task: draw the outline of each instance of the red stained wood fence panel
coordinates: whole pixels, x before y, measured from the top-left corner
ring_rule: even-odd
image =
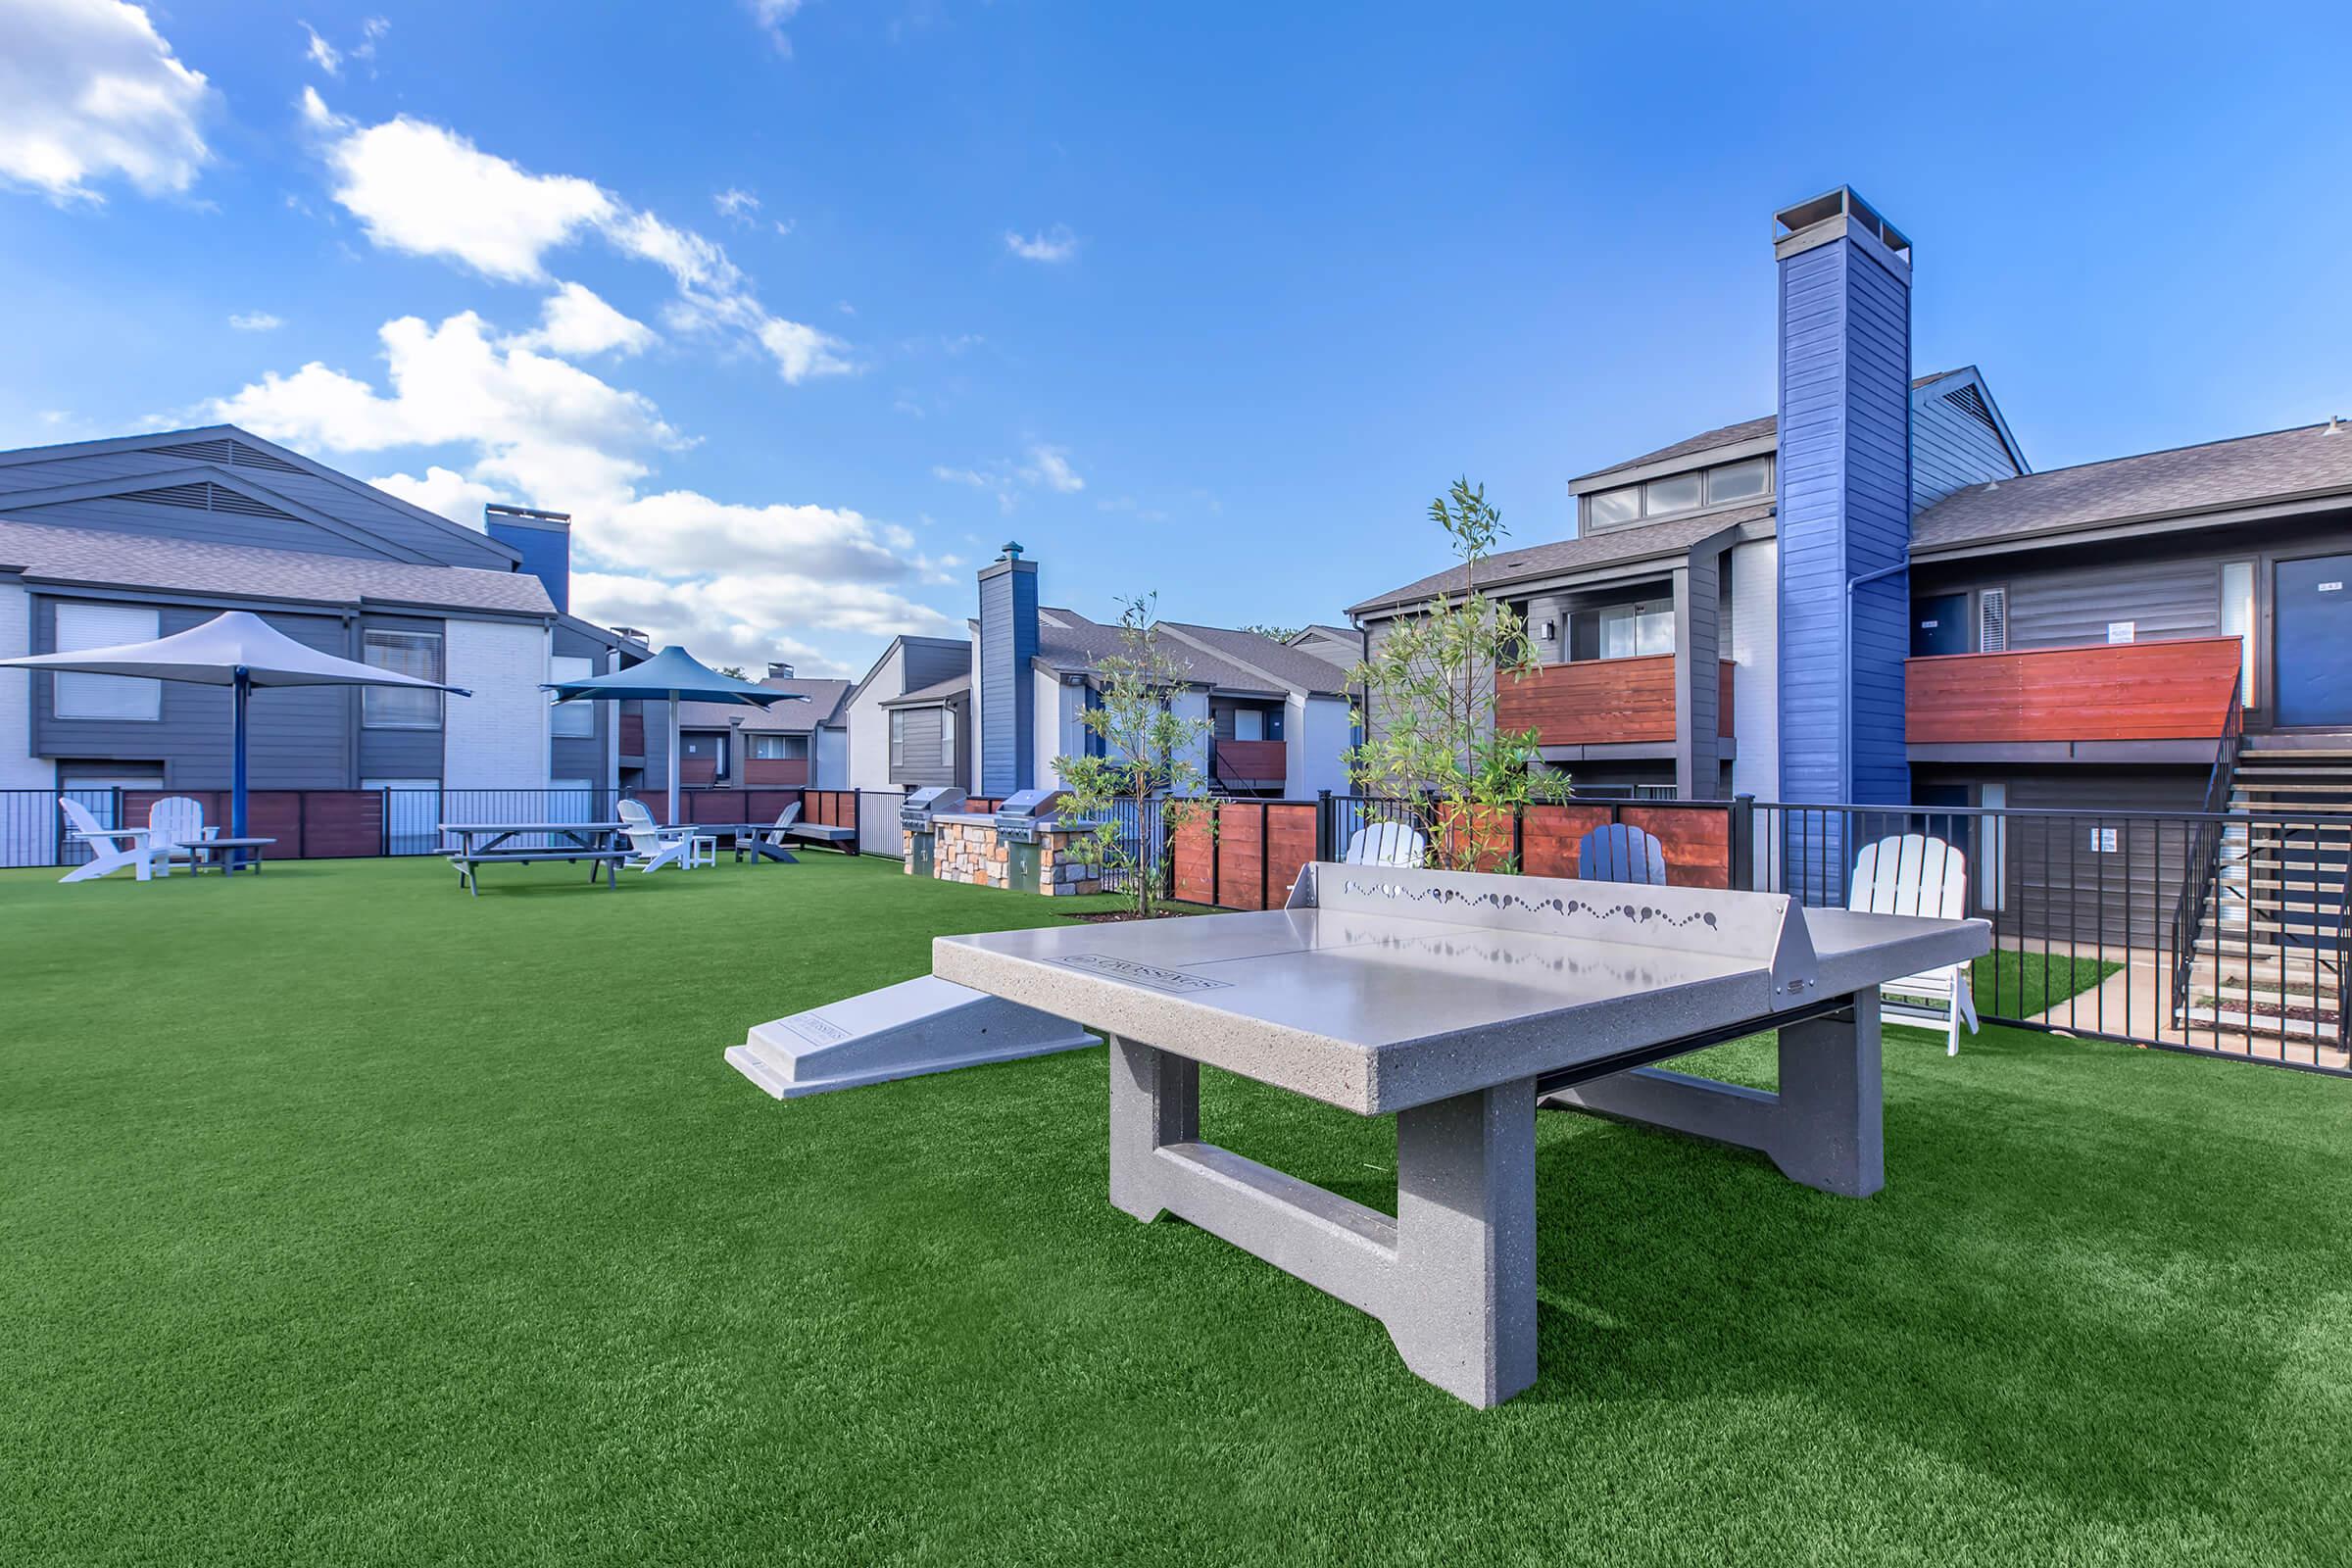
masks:
[[[1535,729],[1542,744],[1556,745],[1673,742],[1676,728],[1674,656],[1661,655],[1550,664],[1521,677],[1503,677],[1497,692],[1496,724],[1512,733]]]

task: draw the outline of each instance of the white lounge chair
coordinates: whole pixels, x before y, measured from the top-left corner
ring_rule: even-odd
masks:
[[[1918,834],[1888,836],[1861,849],[1847,897],[1850,910],[1957,919],[1967,917],[1967,869],[1965,854],[1940,839]],[[1960,963],[1888,982],[1880,988],[1896,1013],[1941,1022],[1947,1033],[1947,1055],[1957,1055],[1960,1023],[1965,1020],[1972,1035],[1981,1027],[1973,1001],[1972,964]]]
[[[1423,867],[1427,858],[1427,841],[1423,834],[1404,822],[1392,820],[1367,824],[1352,834],[1342,857],[1343,863],[1410,868]]]
[[[638,801],[624,799],[619,803],[618,811],[630,849],[629,858],[622,862],[623,867],[650,872],[666,865],[692,866],[698,839],[689,828],[665,829],[655,824],[648,809]],[[715,841],[702,840],[714,846]]]
[[[105,829],[82,804],[61,795],[58,805],[70,827],[70,839],[90,848],[93,858],[60,878],[61,884],[96,879],[127,866],[133,870],[136,881],[150,881],[156,861],[165,856],[149,844],[147,829]]]
[[[206,828],[202,804],[188,797],[171,797],[156,801],[149,811],[150,849],[157,853],[157,869],[167,876],[173,862],[184,861],[193,873],[204,854],[203,841],[215,835],[218,828]]]

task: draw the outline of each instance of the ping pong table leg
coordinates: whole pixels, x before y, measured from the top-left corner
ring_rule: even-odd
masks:
[[[1535,1083],[1527,1079],[1402,1111],[1397,1122],[1397,1200],[1395,1283],[1383,1320],[1405,1364],[1417,1375],[1480,1408],[1497,1405],[1532,1385],[1538,1372],[1535,1186]]]
[[[1109,1133],[1110,1198],[1114,1206],[1149,1224],[1166,1210],[1164,1188],[1153,1155],[1165,1145],[1197,1143],[1200,1137],[1198,1062],[1115,1036],[1109,1036],[1110,1095]]]
[[[1540,1102],[1547,1108],[1571,1109],[1666,1129],[1764,1152],[1789,1180],[1839,1196],[1868,1197],[1885,1187],[1879,998],[1875,989],[1852,995],[1838,1011],[1783,1024],[1779,1029],[1777,1093],[1727,1084],[1658,1067],[1635,1068],[1554,1092]]]
[[[1778,1168],[1793,1181],[1841,1196],[1868,1197],[1885,1187],[1882,1077],[1879,994],[1875,989],[1854,996],[1849,1011],[1782,1028],[1779,1035],[1778,1107],[1767,1152]]]

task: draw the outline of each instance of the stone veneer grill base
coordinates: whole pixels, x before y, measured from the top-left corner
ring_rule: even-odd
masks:
[[[935,817],[934,879],[1004,889],[1014,888],[1011,871],[1013,846],[1001,842],[991,815],[959,814]],[[1085,829],[1063,830],[1040,829],[1036,846],[1038,873],[1034,883],[1024,877],[1018,889],[1050,896],[1070,896],[1102,892],[1101,870],[1084,857],[1092,834]],[[916,874],[911,833],[902,857],[906,874]]]

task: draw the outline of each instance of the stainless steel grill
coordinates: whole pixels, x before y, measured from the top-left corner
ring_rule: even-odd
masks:
[[[1032,789],[1016,792],[1004,799],[994,816],[994,825],[999,841],[1005,844],[1035,844],[1044,830],[1057,824],[1061,805],[1065,798],[1063,791]]]
[[[926,833],[934,831],[936,815],[961,810],[967,800],[965,791],[948,786],[921,788],[909,793],[903,803],[900,814],[901,826],[909,831]]]

